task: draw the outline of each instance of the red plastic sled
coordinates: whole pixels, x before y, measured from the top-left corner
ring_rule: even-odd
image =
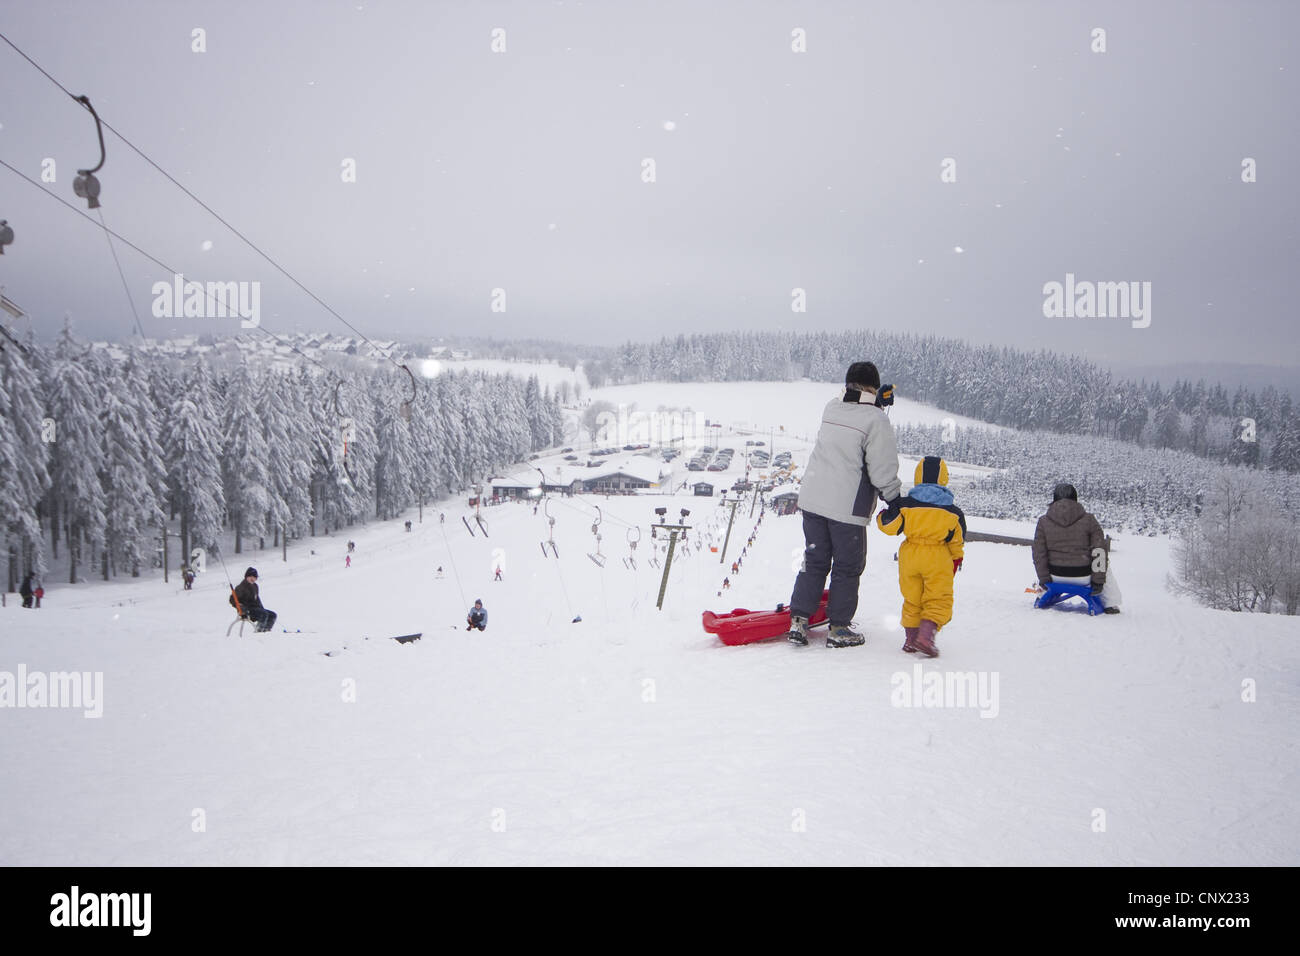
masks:
[[[703,626],[706,632],[716,634],[723,644],[731,646],[746,644],[787,634],[790,627],[790,611],[782,604],[779,610],[751,612],[747,609],[737,609],[721,614],[710,611],[703,611]],[[811,617],[809,623],[810,627],[825,623],[827,619],[827,604],[829,592],[824,590],[818,608]]]

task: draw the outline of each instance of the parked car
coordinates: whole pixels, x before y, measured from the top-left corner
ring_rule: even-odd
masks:
[[[720,472],[726,470],[724,465],[715,462],[715,463],[709,465],[706,470],[712,472]]]
[[[705,465],[696,460],[693,460],[687,464],[688,471],[696,472],[705,470]]]
[[[561,453],[567,453],[572,452],[575,450],[571,447],[566,447],[561,449]]]
[[[564,456],[564,460],[569,461],[578,461],[578,456],[570,454]]]

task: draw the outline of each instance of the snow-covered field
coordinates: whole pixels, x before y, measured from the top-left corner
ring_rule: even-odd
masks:
[[[975,707],[897,707],[897,685],[919,665],[900,651],[894,541],[874,532],[857,618],[869,640],[860,649],[792,648],[782,640],[729,649],[700,629],[701,609],[762,608],[787,599],[801,542],[798,517],[765,517],[732,590],[717,595],[724,569],[707,549],[676,556],[662,612],[648,533],[640,538],[637,571],[624,567],[630,524],[648,525],[656,506],[691,509],[692,538],[721,531],[717,500],[684,496],[602,498],[604,570],[588,559],[595,510],[581,497],[552,503],[560,561],[541,557],[546,517],[516,503],[484,510],[492,537],[470,537],[461,522],[463,502],[448,503],[445,527],[430,508],[410,535],[395,521],[357,529],[351,569],[341,533],[292,551],[286,565],[275,551],[227,558],[232,575],[258,565],[264,602],[281,615],[276,633],[227,638],[226,580],[214,562],[192,592],[147,580],[54,589],[41,610],[0,609],[0,670],[102,672],[102,717],[86,718],[79,709],[1,709],[0,862],[11,864],[629,864],[1300,864],[1297,802],[1297,619],[1215,612],[1181,603],[1164,589],[1169,547],[1164,539],[1118,539],[1114,559],[1128,604],[1118,617],[1034,610],[1022,588],[1033,579],[1027,548],[972,543],[957,583],[956,620],[939,636],[943,657],[920,665],[924,674],[974,672],[987,694]],[[477,596],[491,612],[486,633],[466,633],[463,615]],[[740,509],[730,551],[736,555],[756,522]],[[1029,534],[1028,526],[972,520],[972,527]],[[403,646],[385,638],[419,630],[423,640]],[[1243,681],[1254,681],[1256,701],[1243,702]]]
[[[589,386],[580,366],[576,371],[553,363],[517,362],[500,359],[477,359],[449,360],[425,360],[419,368],[427,377],[445,371],[482,371],[492,374],[509,374],[525,378],[536,375],[541,386],[554,388],[565,380],[572,385],[580,385],[585,391]]]
[[[784,426],[785,435],[814,439],[822,410],[827,402],[842,394],[842,386],[808,381],[772,383],[737,382],[717,383],[647,383],[635,385],[602,387],[586,393],[590,399],[608,401],[616,405],[634,406],[638,411],[653,412],[662,405],[691,409],[702,419],[722,422],[726,428],[752,429],[757,437],[765,439],[773,428],[780,438]],[[940,425],[949,420],[956,426],[997,427],[898,396],[889,413],[894,425]]]

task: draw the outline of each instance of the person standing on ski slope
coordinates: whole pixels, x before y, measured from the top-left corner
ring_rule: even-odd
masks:
[[[938,631],[952,620],[955,575],[963,564],[966,527],[963,511],[955,505],[948,483],[948,469],[942,457],[928,456],[916,465],[915,486],[908,495],[895,501],[877,516],[877,525],[885,534],[906,536],[898,552],[899,587],[903,597],[901,621],[906,637],[902,650],[908,653],[920,652],[931,659],[940,656],[935,641]]]
[[[881,382],[878,368],[871,362],[854,362],[847,371],[843,396],[826,404],[813,450],[803,474],[797,504],[803,514],[805,545],[802,567],[795,581],[790,601],[791,628],[786,638],[795,645],[807,645],[809,617],[817,610],[828,573],[830,588],[827,611],[831,627],[826,646],[839,648],[864,644],[865,637],[850,626],[858,605],[859,579],[865,567],[867,534],[878,492],[889,505],[900,496],[896,436],[884,410],[876,404]]]

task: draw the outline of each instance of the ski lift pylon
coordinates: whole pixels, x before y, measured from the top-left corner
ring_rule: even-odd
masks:
[[[553,556],[558,560],[558,552],[553,537],[553,531],[555,523],[555,518],[549,514],[549,503],[550,499],[546,498],[543,502],[544,513],[548,522],[548,541],[540,543],[543,555],[547,556],[548,547]]]
[[[629,528],[627,534],[630,555],[624,561],[625,567],[635,570],[636,568],[635,554],[637,545],[641,537],[641,530],[637,525]],[[635,537],[632,536],[635,531]]]
[[[593,505],[597,512],[597,520],[592,526],[592,532],[595,537],[596,545],[596,549],[595,553],[588,553],[588,557],[601,568],[605,567],[606,561],[605,557],[601,552],[601,543],[602,537],[598,529],[603,520],[603,515],[599,506]]]

